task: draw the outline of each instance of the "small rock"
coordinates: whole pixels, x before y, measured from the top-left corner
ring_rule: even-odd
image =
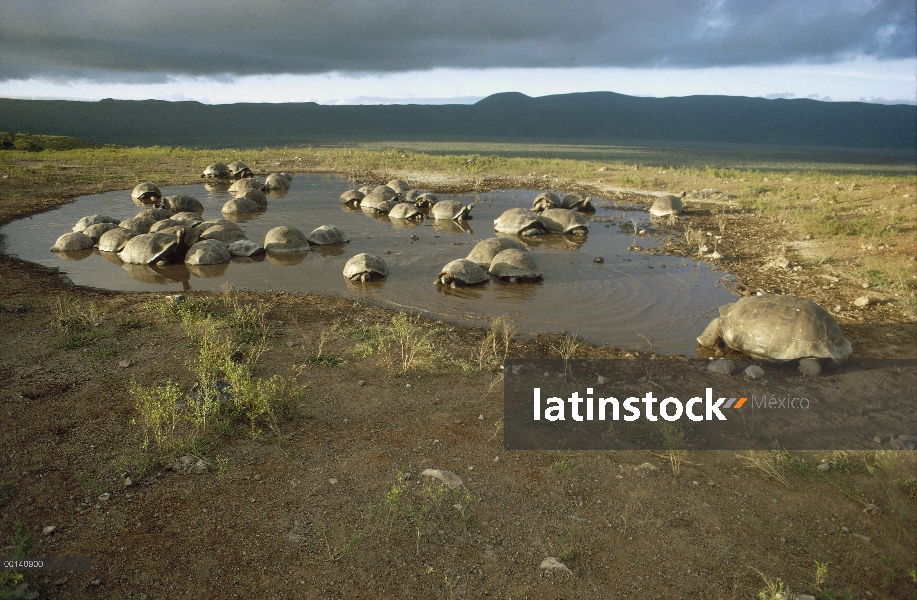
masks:
[[[555,557],[547,557],[540,563],[540,569],[549,574],[559,573],[567,575],[573,575],[572,571],[562,563]]]
[[[406,389],[412,389],[412,384],[408,383],[405,385]]]
[[[844,533],[849,533],[849,529],[846,527],[842,527],[843,534]]]
[[[635,470],[654,471],[658,470],[656,466],[650,463],[646,462],[636,467]]]
[[[875,442],[877,444],[881,444],[882,442],[881,437],[877,435],[875,437],[874,435],[873,442]]]
[[[68,580],[68,578],[64,577],[65,578],[61,578],[54,581],[54,585],[57,586],[61,586],[66,584]]]
[[[860,296],[854,300],[854,305],[857,307],[864,307],[870,305],[870,300],[868,296]]]
[[[647,379],[647,377],[642,377],[637,380],[638,383],[646,383]]]
[[[826,472],[830,470],[830,464],[826,463],[821,463],[816,467],[818,471]]]
[[[791,266],[791,262],[784,257],[779,257],[768,263],[768,266],[772,268],[786,269]]]
[[[510,368],[510,372],[514,375],[520,375],[522,371],[523,367],[523,365],[511,365]]]
[[[598,384],[602,385],[610,382],[610,379],[601,375],[600,374],[597,378],[597,380]]]
[[[867,543],[871,542],[871,538],[867,536],[861,534],[855,533],[853,533],[852,536],[863,541]]]
[[[834,308],[834,312],[837,313],[838,313],[842,311],[842,306],[840,305],[836,305]]]
[[[707,367],[707,370],[711,372],[725,375],[729,375],[736,370],[735,364],[732,360],[724,359],[720,359],[710,362]]]
[[[90,581],[90,585],[94,586],[98,586],[101,584],[101,580],[99,579],[94,579]]]
[[[599,257],[595,257],[593,260],[594,263],[600,264],[604,262],[604,258],[600,256]]]
[[[56,526],[54,525],[48,525],[43,528],[42,533],[43,536],[47,536],[52,534],[56,530]]]
[[[744,372],[747,377],[754,380],[761,379],[764,375],[764,369],[757,365],[752,365],[747,367]]]
[[[871,286],[870,285],[868,282],[864,282],[863,284],[862,282],[862,288],[867,289]]]
[[[454,473],[450,471],[442,469],[426,469],[421,474],[421,476],[432,477],[430,478],[436,479],[444,483],[453,488],[461,487],[465,484],[460,477]]]
[[[816,377],[820,375],[822,370],[820,362],[816,359],[810,358],[800,359],[798,369],[801,374],[806,377]]]
[[[366,382],[363,380],[359,380],[357,383],[357,385],[361,387],[364,386],[365,386]]]
[[[484,419],[485,419],[483,414],[480,414],[478,418],[479,421],[484,421]]]
[[[695,480],[690,483],[695,486],[699,486],[699,482]]]
[[[128,487],[132,485],[133,483],[131,478],[129,477],[125,477],[123,482],[125,487]]]
[[[121,368],[127,368],[131,366],[131,362],[128,360],[122,360],[118,362],[118,366]]]
[[[109,500],[111,496],[111,494],[107,492],[98,496],[98,500],[101,502],[105,502]]]
[[[338,482],[339,481],[335,478],[330,478],[328,481],[328,483],[332,485],[336,485]]]

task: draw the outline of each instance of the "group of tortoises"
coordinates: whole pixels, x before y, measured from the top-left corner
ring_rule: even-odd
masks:
[[[453,287],[478,285],[487,282],[491,277],[513,283],[536,281],[542,279],[542,274],[532,258],[531,254],[523,244],[516,240],[508,238],[495,237],[480,241],[465,258],[452,261],[443,267],[435,283]]]
[[[428,217],[436,220],[453,221],[463,221],[469,218],[474,203],[467,205],[454,200],[440,200],[437,195],[414,189],[406,182],[396,178],[386,184],[373,187],[367,186],[345,191],[340,197],[340,204],[350,207],[387,215],[389,218],[420,221]]]

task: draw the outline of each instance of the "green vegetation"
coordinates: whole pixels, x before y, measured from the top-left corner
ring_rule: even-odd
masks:
[[[38,152],[46,150],[68,150],[88,148],[97,148],[98,146],[73,137],[0,132],[0,150],[16,150],[30,152]]]

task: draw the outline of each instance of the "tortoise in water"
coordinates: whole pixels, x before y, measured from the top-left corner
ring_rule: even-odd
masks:
[[[261,181],[255,178],[246,178],[235,182],[231,185],[228,191],[234,195],[243,195],[247,190],[252,189],[263,191],[265,185]]]
[[[451,286],[452,287],[477,285],[487,282],[489,278],[486,272],[476,263],[467,259],[457,259],[445,265],[434,283]]]
[[[155,219],[157,221],[170,218],[174,215],[174,212],[165,208],[150,208],[140,212],[135,216],[140,217],[146,217]]]
[[[149,233],[150,228],[159,220],[149,216],[138,215],[132,218],[124,220],[119,223],[119,227],[135,231],[136,233],[143,234]]]
[[[373,254],[367,253],[360,253],[349,259],[345,265],[343,272],[344,277],[352,281],[358,281],[367,282],[383,278],[388,275],[388,269],[386,264],[383,259]]]
[[[755,359],[782,361],[829,358],[839,364],[846,360],[852,352],[851,344],[844,336],[835,320],[824,308],[809,300],[792,296],[765,295],[744,297],[736,302],[719,307],[720,316],[712,321],[697,339],[700,346],[714,346],[720,338],[727,346]]]
[[[372,192],[374,188],[371,186],[367,185],[359,188],[358,191],[362,193],[364,197]]]
[[[571,193],[564,196],[560,207],[581,212],[595,212],[595,209],[592,204],[592,197],[583,197],[575,193]]]
[[[414,204],[417,198],[421,193],[419,190],[414,189],[410,189],[400,194],[400,201],[404,203],[410,203]]]
[[[236,256],[249,257],[264,253],[264,248],[255,242],[247,239],[246,239],[233,242],[227,246],[231,256]]]
[[[221,264],[229,261],[231,257],[230,252],[226,244],[217,240],[201,240],[191,246],[186,255],[184,262],[188,265],[210,265]]]
[[[193,226],[204,221],[200,214],[193,212],[179,212],[170,217],[170,219],[184,225]]]
[[[522,236],[530,236],[545,233],[545,226],[539,219],[537,214],[533,211],[520,208],[514,208],[506,211],[494,221],[496,232]]]
[[[259,211],[261,207],[252,200],[245,197],[238,197],[230,200],[225,203],[221,210],[222,213],[227,214],[241,214],[254,213]]]
[[[181,238],[181,234],[170,235],[161,233],[145,233],[136,236],[127,241],[123,248],[118,254],[119,258],[124,262],[130,264],[150,264],[167,260],[178,248]]]
[[[106,232],[99,238],[98,243],[99,250],[103,252],[110,252],[112,253],[121,251],[127,242],[129,240],[139,234],[131,230],[118,227]]]
[[[145,182],[139,184],[133,188],[131,195],[132,199],[147,203],[154,203],[158,201],[162,198],[161,192],[157,186],[150,182]]]
[[[415,197],[414,202],[415,206],[422,208],[429,208],[435,205],[439,200],[438,195],[428,192],[424,192],[419,194]]]
[[[547,209],[561,207],[562,203],[561,199],[557,195],[550,191],[543,191],[537,195],[533,202],[532,210],[536,212],[540,212]]]
[[[93,225],[105,223],[111,223],[117,226],[120,222],[120,220],[104,215],[92,215],[80,219],[72,229],[73,232],[81,232]]]
[[[272,229],[266,234],[263,246],[266,252],[280,253],[303,252],[310,250],[310,243],[304,234],[297,229],[285,226],[280,226]]]
[[[340,199],[341,204],[353,207],[359,206],[365,194],[356,189],[352,189],[341,194]]]
[[[235,161],[226,165],[232,174],[232,177],[237,179],[250,178],[254,176],[250,168],[244,163],[240,161]]]
[[[483,240],[475,246],[466,258],[471,261],[487,269],[489,269],[494,257],[504,250],[511,249],[526,251],[525,245],[514,239],[496,237]]]
[[[587,235],[589,228],[587,221],[580,213],[570,209],[560,208],[552,208],[544,210],[538,217],[538,219],[550,233],[560,233],[578,235]]]
[[[508,249],[500,252],[493,259],[489,269],[490,275],[502,280],[507,280],[513,283],[528,281],[535,281],[541,279],[542,275],[532,259],[530,253],[515,249]]]
[[[158,221],[151,226],[148,233],[156,233],[164,229],[169,228],[175,226],[181,226],[185,225],[185,224],[170,218]]]
[[[185,195],[175,195],[163,197],[163,205],[170,210],[174,212],[186,212],[201,213],[205,210],[203,204],[197,199],[191,196]]]
[[[258,207],[260,209],[266,208],[268,203],[266,195],[263,191],[255,189],[247,189],[244,193],[236,195],[236,199],[246,199],[255,203]]]
[[[423,219],[424,215],[419,210],[416,205],[406,202],[402,202],[395,205],[389,212],[389,217],[393,219]]]
[[[200,178],[223,179],[227,179],[231,177],[232,173],[226,164],[220,163],[212,163],[206,167]]]
[[[106,232],[113,229],[119,228],[119,226],[113,223],[98,223],[88,227],[84,230],[81,233],[93,239],[97,243],[100,237]]]
[[[265,179],[264,187],[265,191],[278,190],[289,190],[290,186],[290,182],[283,174],[277,173],[272,173]]]
[[[200,239],[215,239],[227,244],[240,240],[246,239],[246,236],[239,226],[234,223],[227,221],[211,222],[205,222],[194,227],[195,230],[200,231]]]
[[[684,207],[682,200],[686,195],[683,191],[681,197],[669,194],[658,197],[652,205],[649,211],[651,216],[681,215]]]
[[[432,218],[438,220],[446,220],[461,221],[467,219],[475,203],[465,205],[458,201],[452,200],[446,200],[435,203],[430,212]]]
[[[377,186],[360,201],[360,208],[367,210],[371,210],[387,214],[397,203],[397,193],[387,186]]]
[[[398,194],[402,194],[410,190],[411,186],[403,180],[399,179],[394,179],[385,184],[390,188]]]
[[[332,225],[322,225],[311,232],[307,239],[312,244],[323,246],[340,244],[349,242],[342,230]]]
[[[95,245],[95,241],[90,237],[81,232],[69,232],[59,237],[50,249],[55,252],[66,252],[91,249]]]

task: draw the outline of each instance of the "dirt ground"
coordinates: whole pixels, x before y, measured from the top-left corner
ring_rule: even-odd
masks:
[[[73,287],[55,273],[0,255],[0,542],[6,555],[29,546],[28,556],[92,556],[91,571],[28,571],[4,590],[44,598],[754,598],[759,591],[780,588],[821,598],[917,598],[917,451],[902,451],[880,466],[875,452],[738,453],[733,451],[687,452],[676,477],[667,453],[636,451],[593,452],[505,451],[502,436],[502,373],[497,363],[473,372],[421,367],[402,375],[386,369],[380,357],[354,354],[355,340],[343,332],[320,340],[327,331],[351,331],[390,321],[393,312],[343,299],[305,295],[235,293],[238,303],[266,305],[271,344],[254,371],[257,376],[296,376],[308,385],[304,399],[278,432],[252,436],[244,423],[181,453],[146,450],[129,390],[131,379],[150,387],[171,378],[187,391],[195,383],[187,366],[194,350],[180,324],[148,310],[156,295],[114,293]],[[739,276],[741,294],[761,290],[810,298],[832,311],[854,348],[854,358],[917,358],[915,321],[891,291],[865,290],[856,271],[840,263],[817,264],[813,241],[798,238],[790,224],[757,217],[728,203],[694,200],[684,217],[693,227],[719,235],[718,214],[728,221],[718,245],[722,268]],[[96,309],[95,335],[73,345],[55,324],[59,297],[66,304]],[[482,343],[484,331],[424,322],[446,354],[469,358]],[[508,351],[511,358],[557,357],[558,337],[515,340]],[[3,207],[2,222],[67,200],[66,192],[42,189],[31,209]],[[436,191],[530,186],[522,180],[435,182]],[[582,347],[576,358],[645,358],[651,355],[631,349]],[[444,468],[464,480],[458,488],[431,485],[423,470]],[[647,197],[606,190],[589,180],[578,187],[609,199],[648,203]],[[659,252],[687,255],[696,252],[676,230]],[[304,362],[323,342],[322,351],[347,359],[337,366]],[[539,568],[546,557],[554,557],[569,569],[552,573]],[[871,304],[859,309],[852,301],[866,292]],[[776,464],[778,478],[767,474],[766,464]]]

